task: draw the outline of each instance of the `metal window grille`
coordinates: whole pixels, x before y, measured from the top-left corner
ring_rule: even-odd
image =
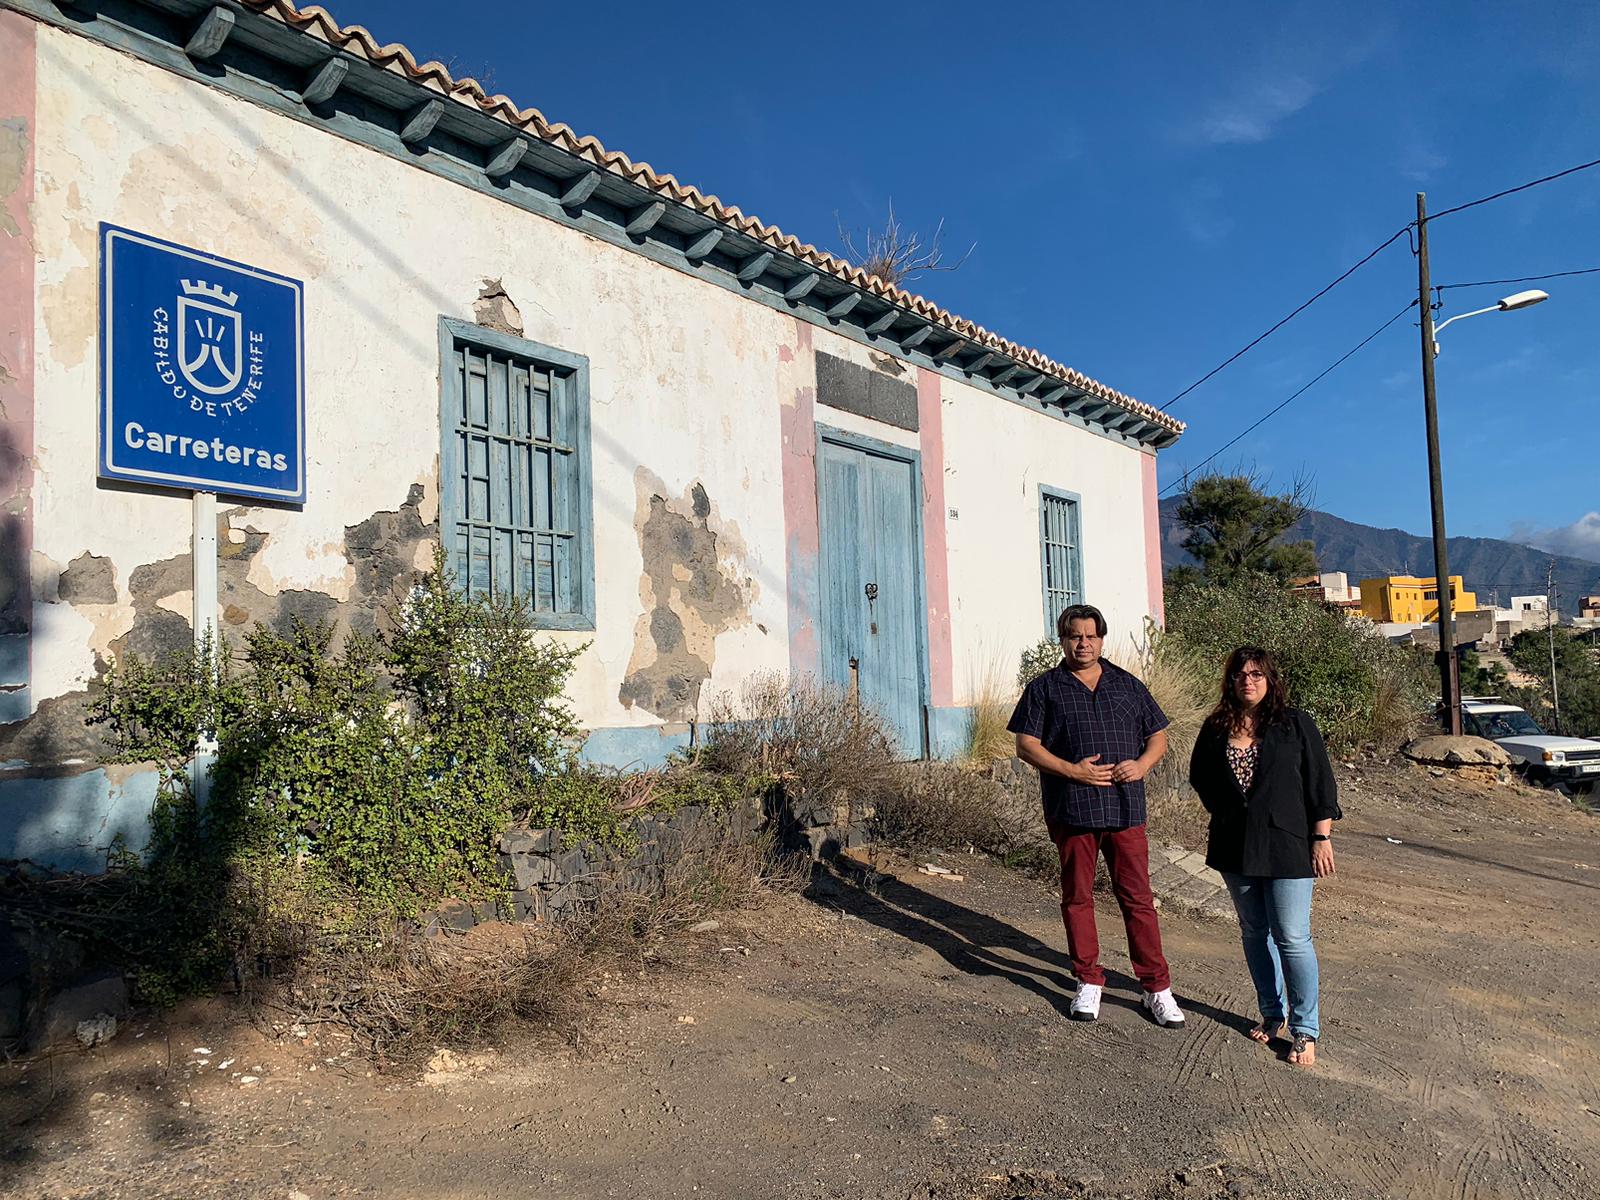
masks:
[[[1066,606],[1083,602],[1079,502],[1065,496],[1043,493],[1041,497],[1042,550],[1045,621],[1047,636],[1054,636],[1056,618]]]
[[[457,341],[454,352],[454,462],[457,504],[448,534],[448,551],[455,576],[474,593],[524,596],[536,613],[565,614],[575,611],[574,579],[580,552],[574,370]]]

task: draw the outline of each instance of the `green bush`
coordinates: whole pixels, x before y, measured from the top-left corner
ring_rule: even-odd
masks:
[[[1025,688],[1034,679],[1062,663],[1064,657],[1059,641],[1046,638],[1023,651],[1020,658],[1017,683],[1019,689]]]
[[[1367,620],[1297,595],[1267,577],[1251,575],[1221,585],[1198,576],[1169,589],[1166,599],[1167,634],[1201,663],[1210,664],[1214,675],[1213,689],[1220,689],[1221,672],[1228,653],[1241,644],[1257,644],[1273,652],[1285,674],[1292,703],[1312,713],[1329,745],[1341,750],[1365,743],[1395,745],[1411,736],[1431,703],[1428,664],[1415,651],[1391,645]]]
[[[377,639],[353,634],[337,645],[330,628],[293,623],[287,634],[256,626],[235,659],[206,647],[154,663],[129,655],[112,667],[92,719],[107,726],[113,762],[155,762],[159,779],[150,844],[142,856],[117,856],[130,895],[122,944],[147,998],[157,1000],[205,989],[230,965],[241,974],[294,952],[305,935],[342,923],[408,919],[447,896],[493,902],[506,892],[495,844],[519,807],[539,807],[550,824],[576,823],[581,833],[610,829],[615,817],[569,785],[577,725],[561,693],[582,650],[535,637],[530,613],[521,602],[465,596],[455,590],[441,559],[407,599],[388,615],[392,633]],[[204,805],[192,795],[187,766],[204,739],[214,739],[215,763]]]

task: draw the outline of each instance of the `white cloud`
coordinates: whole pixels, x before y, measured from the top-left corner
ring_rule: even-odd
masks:
[[[1324,88],[1303,75],[1283,75],[1246,81],[1213,102],[1203,111],[1189,131],[1190,139],[1212,145],[1261,143],[1271,137],[1280,124],[1306,107]]]
[[[1442,152],[1426,144],[1414,140],[1401,149],[1401,171],[1404,177],[1416,183],[1426,183],[1449,164],[1449,158]]]
[[[1177,214],[1181,227],[1192,240],[1204,247],[1214,246],[1228,237],[1235,227],[1235,221],[1227,212],[1223,204],[1223,188],[1213,180],[1198,180],[1184,190],[1177,202]]]
[[[1600,512],[1591,511],[1569,525],[1547,529],[1539,529],[1531,522],[1515,522],[1509,536],[1510,540],[1553,553],[1600,561]]]

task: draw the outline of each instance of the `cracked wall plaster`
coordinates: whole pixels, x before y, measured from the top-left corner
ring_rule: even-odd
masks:
[[[637,707],[670,722],[696,718],[702,689],[713,673],[717,635],[748,623],[757,585],[744,571],[745,549],[736,527],[717,519],[708,492],[697,481],[679,498],[670,498],[663,482],[642,466],[634,475],[638,497],[636,521],[643,567],[639,590],[643,611],[636,623],[633,654],[617,697],[626,708]]]
[[[86,725],[87,713],[111,659],[130,652],[157,659],[192,645],[192,557],[188,552],[136,567],[129,573],[127,598],[117,597],[117,566],[110,558],[84,553],[62,570],[52,563],[52,600],[34,604],[34,695],[38,707],[30,718],[0,727],[0,761],[23,760],[35,771],[52,771],[66,764],[86,770],[96,766],[103,747],[99,728]],[[402,599],[431,562],[438,526],[420,519],[425,487],[414,483],[399,510],[378,512],[346,529],[341,555],[351,580],[338,596],[313,589],[275,586],[270,592],[257,585],[255,563],[272,538],[248,524],[249,509],[229,509],[219,514],[218,593],[222,635],[236,646],[257,621],[285,631],[296,617],[308,623],[329,622],[340,639],[352,632],[377,633],[388,606]]]

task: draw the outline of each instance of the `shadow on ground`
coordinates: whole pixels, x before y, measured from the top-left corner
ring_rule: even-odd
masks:
[[[820,867],[804,894],[812,901],[843,912],[935,951],[958,971],[974,976],[1003,978],[1050,1004],[1063,1018],[1068,1017],[1076,986],[1067,954],[1012,925],[888,875],[867,876],[857,870]],[[1125,1008],[1148,1018],[1136,997],[1141,989],[1134,978],[1108,968],[1104,1004]],[[1249,1018],[1182,995],[1178,996],[1187,1013],[1243,1034],[1252,1026]]]

